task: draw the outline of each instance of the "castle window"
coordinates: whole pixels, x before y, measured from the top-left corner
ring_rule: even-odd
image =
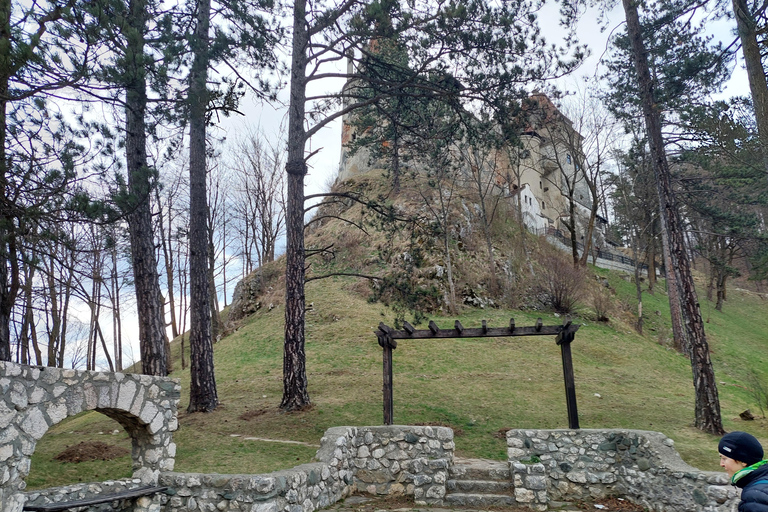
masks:
[[[539,182],[540,186],[540,189],[544,188],[543,187],[542,181]]]
[[[542,210],[546,209],[546,206],[544,201],[542,201]]]

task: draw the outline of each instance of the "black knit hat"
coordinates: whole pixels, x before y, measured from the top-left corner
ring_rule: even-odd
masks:
[[[719,453],[732,459],[751,465],[761,461],[764,454],[763,449],[760,443],[755,437],[748,433],[739,431],[734,431],[723,436],[719,443],[718,448]]]

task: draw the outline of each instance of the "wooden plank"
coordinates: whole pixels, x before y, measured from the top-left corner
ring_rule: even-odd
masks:
[[[482,320],[482,328],[481,326],[482,331],[484,334],[487,333],[488,329],[487,325],[487,321],[486,320]]]
[[[403,324],[404,329],[406,333],[412,334],[415,330],[415,329],[411,324],[406,321],[404,321]]]
[[[508,327],[494,328],[488,327],[484,332],[482,328],[463,328],[462,334],[458,335],[456,329],[439,329],[435,324],[434,329],[426,330],[416,330],[410,334],[405,331],[393,330],[388,334],[394,339],[419,339],[442,338],[472,338],[495,337],[528,336],[534,336],[549,335],[556,336],[561,333],[564,329],[562,325],[552,326],[542,326],[537,330],[536,326],[526,327],[516,327],[513,333]]]
[[[460,336],[461,334],[464,329],[462,325],[459,320],[456,320],[454,326],[455,330],[457,331]]]
[[[512,318],[510,319],[509,330],[510,332],[514,332],[515,330],[515,322],[514,318]]]
[[[535,328],[537,332],[540,332],[542,327],[543,327],[542,319],[540,318],[538,318],[535,325]]]
[[[434,321],[430,320],[429,325],[428,323],[429,330],[432,334],[433,335],[437,334],[440,330],[437,326]],[[411,333],[415,335],[418,332],[426,334],[426,331],[417,331],[413,333]],[[427,336],[422,336],[425,337],[429,337]]]
[[[25,504],[23,510],[29,511],[48,512],[57,512],[79,507],[90,506],[120,500],[137,498],[165,491],[167,487],[145,486],[134,489],[83,499],[65,502],[53,503],[39,505]]]

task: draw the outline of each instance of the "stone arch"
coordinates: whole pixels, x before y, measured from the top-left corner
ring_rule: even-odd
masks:
[[[115,420],[125,428],[132,440],[133,477],[147,484],[156,484],[161,471],[173,471],[176,448],[171,435],[178,428],[177,409],[180,396],[179,380],[144,375],[71,370],[43,367],[35,367],[0,361],[0,469],[0,503],[23,502],[22,492],[26,486],[24,480],[29,473],[31,456],[34,452],[36,444],[51,427],[66,418],[90,410],[98,411]]]

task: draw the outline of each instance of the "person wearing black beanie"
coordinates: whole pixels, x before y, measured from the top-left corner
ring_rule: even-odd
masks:
[[[745,432],[736,431],[726,434],[719,442],[718,449],[720,456],[720,466],[724,468],[730,478],[732,484],[742,489],[741,500],[738,508],[738,512],[768,512],[768,460],[763,460],[764,454],[763,447],[755,437]]]

